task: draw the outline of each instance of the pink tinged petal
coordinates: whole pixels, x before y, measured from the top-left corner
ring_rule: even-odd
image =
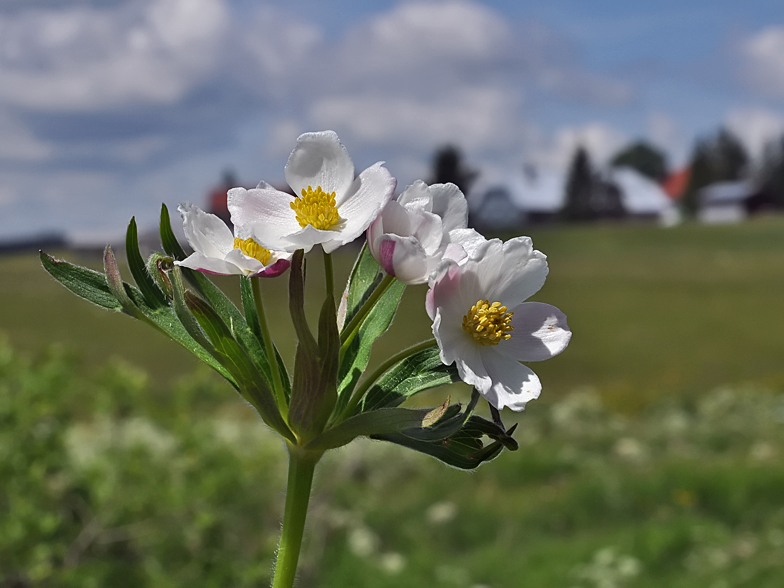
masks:
[[[339,243],[332,248],[351,242],[364,232],[377,217],[385,206],[390,200],[395,190],[396,180],[384,166],[379,162],[363,171],[353,183],[349,194],[342,203],[338,203],[338,211],[340,218],[344,220],[344,224],[339,231],[332,231],[339,234],[335,239]]]
[[[326,193],[335,192],[339,205],[341,197],[349,191],[354,180],[354,168],[353,163],[345,148],[334,131],[324,131],[303,134],[299,137],[285,167],[285,178],[298,197],[302,190],[311,186],[314,190],[318,185]]]
[[[491,386],[486,390],[478,388],[481,394],[494,406],[500,410],[507,407],[515,411],[520,411],[524,409],[527,402],[539,397],[542,388],[540,380],[530,368],[504,356],[494,352],[492,346],[481,349],[483,364],[492,382]]]
[[[542,361],[550,358],[562,352],[568,344],[572,334],[567,324],[566,317],[559,309],[551,305],[537,302],[525,302],[516,307],[509,309],[514,313],[511,323],[514,329],[511,333],[511,338],[501,342],[495,347],[499,353],[518,361]]]
[[[213,257],[209,257],[197,252],[191,255],[183,261],[175,261],[175,264],[187,268],[206,273],[221,275],[228,275],[243,274],[244,272],[234,264],[218,258]]]
[[[276,277],[282,274],[290,267],[291,263],[290,259],[279,259],[259,272],[251,274],[251,277],[263,277],[267,278]]]
[[[378,261],[387,273],[395,277],[400,281],[410,285],[425,283],[429,274],[428,269],[427,258],[418,241],[412,237],[402,237],[395,235],[385,235],[380,238],[381,242],[379,248],[380,255]]]
[[[178,207],[182,217],[184,230],[186,238],[193,249],[207,257],[223,258],[233,247],[233,234],[226,224],[217,216],[203,211],[191,203],[183,202]]]
[[[395,271],[393,261],[394,253],[396,242],[393,240],[382,237],[377,244],[378,255],[376,260],[386,273],[391,276],[395,276]]]
[[[228,205],[232,221],[235,225],[245,231],[250,230],[259,244],[270,250],[284,250],[291,243],[284,237],[301,229],[290,206],[294,198],[289,194],[272,189],[259,189],[247,190],[243,188],[233,188],[228,193]]]

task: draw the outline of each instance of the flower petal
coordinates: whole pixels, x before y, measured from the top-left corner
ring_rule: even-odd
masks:
[[[534,294],[542,287],[549,272],[545,255],[533,249],[531,239],[527,237],[518,237],[503,243],[502,253],[495,244],[487,250],[486,256],[493,259],[485,259],[480,270],[482,284],[487,286],[488,297],[501,302],[509,308],[515,307]],[[482,245],[477,247],[477,252],[482,251]]]
[[[183,201],[178,208],[182,216],[184,230],[186,238],[193,249],[207,257],[222,258],[233,248],[233,234],[225,222],[215,215],[205,212],[191,203]]]
[[[428,275],[428,269],[427,256],[418,241],[413,237],[404,237],[388,234],[381,237],[376,244],[379,254],[377,260],[386,272],[400,281],[410,285],[426,283]]]
[[[340,236],[336,245],[330,245],[330,251],[357,238],[375,220],[394,193],[396,181],[387,169],[383,167],[383,163],[379,162],[363,171],[356,179],[352,185],[350,192],[342,203],[338,203],[338,212],[345,224],[338,232]]]
[[[349,191],[354,180],[354,166],[350,156],[334,131],[322,131],[302,134],[297,140],[297,144],[291,154],[285,167],[285,178],[298,197],[308,186],[315,188],[320,185],[324,192],[330,193],[334,191],[339,204],[342,197]]]
[[[542,361],[550,358],[562,352],[568,344],[572,334],[567,324],[565,315],[557,308],[551,305],[537,302],[526,302],[509,310],[514,313],[511,323],[514,329],[511,333],[511,338],[505,341],[501,341],[496,347],[499,353],[517,361]]]
[[[442,218],[444,232],[448,232],[457,229],[463,229],[467,226],[468,214],[468,208],[466,198],[458,187],[450,182],[445,184],[434,184],[429,187],[429,192],[433,199],[432,212]]]
[[[494,406],[500,410],[507,407],[515,411],[522,411],[528,401],[538,398],[542,389],[540,380],[530,368],[493,351],[488,347],[481,350],[483,364],[492,382],[491,386],[486,390],[478,389],[483,396]]]
[[[301,229],[294,213],[290,206],[294,199],[292,195],[270,188],[247,190],[243,188],[234,188],[228,191],[228,206],[233,224],[246,230],[250,229],[257,243],[270,250],[285,250],[291,243],[284,237]]]
[[[202,253],[196,252],[191,255],[184,260],[180,261],[175,261],[176,265],[203,272],[220,275],[228,275],[243,274],[244,272],[234,264],[218,258],[206,256]]]

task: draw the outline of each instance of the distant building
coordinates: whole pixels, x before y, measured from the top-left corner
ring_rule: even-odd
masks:
[[[751,182],[745,180],[741,181],[719,182],[708,185],[698,191],[698,200],[699,206],[697,214],[698,220],[705,223],[724,223],[739,222],[747,217],[749,206],[749,201],[753,199],[757,193],[757,189]]]
[[[537,224],[556,221],[564,204],[566,185],[566,174],[553,170],[538,170],[528,167],[518,171],[506,172],[484,172],[480,174],[468,199],[470,224],[480,230],[508,230],[527,224]],[[660,185],[632,168],[622,167],[609,170],[603,174],[601,185],[608,191],[608,195],[619,198],[624,212],[623,218],[671,223],[676,212],[672,200]]]

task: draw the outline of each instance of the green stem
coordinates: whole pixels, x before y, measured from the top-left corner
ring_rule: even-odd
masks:
[[[256,277],[251,279],[255,304],[264,344],[266,350],[273,382],[273,386],[276,400],[279,409],[284,419],[287,420],[288,410],[288,405],[286,401],[278,362],[276,350],[273,343],[267,322],[260,290],[260,278]]]
[[[399,362],[412,355],[436,345],[435,339],[429,339],[406,349],[391,357],[383,363],[368,377],[361,382],[354,391],[346,407],[337,422],[341,422],[350,416],[354,411],[370,387],[387,371]]]
[[[273,579],[272,588],[292,588],[294,583],[304,530],[315,467],[323,452],[305,452],[298,448],[289,444],[289,467],[287,488],[282,529]]]
[[[378,286],[369,297],[341,333],[341,356],[343,349],[349,345],[355,334],[362,322],[373,308],[379,299],[394,282],[395,278],[387,274]]]
[[[331,255],[324,251],[323,254],[324,267],[325,273],[326,291],[327,295],[334,301],[334,278],[333,265]]]

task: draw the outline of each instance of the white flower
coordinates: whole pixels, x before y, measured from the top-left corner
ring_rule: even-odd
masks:
[[[290,265],[291,254],[278,251],[271,251],[261,247],[248,231],[243,227],[235,226],[235,235],[219,217],[203,211],[191,203],[182,203],[178,208],[183,220],[185,236],[195,252],[184,260],[175,262],[178,265],[203,272],[222,275],[241,274],[248,276],[274,277],[284,272]]]
[[[392,196],[397,182],[380,162],[366,169],[355,178],[353,162],[334,131],[324,131],[300,135],[285,167],[286,180],[297,196],[282,192],[263,182],[255,189],[234,188],[228,192],[228,205],[233,223],[251,228],[265,247],[277,250],[293,251],[299,249],[310,250],[315,244],[321,244],[327,254],[353,240],[366,230]]]
[[[367,236],[368,247],[376,260],[388,274],[407,284],[424,284],[444,257],[452,259],[464,258],[466,254],[462,244],[474,240],[484,240],[477,232],[467,228],[467,202],[459,188],[452,183],[428,185],[419,180],[410,186],[395,200],[389,202],[368,229]]]
[[[455,362],[461,379],[474,387],[497,409],[523,410],[527,402],[538,397],[541,391],[540,381],[533,371],[519,362],[545,360],[563,351],[571,338],[565,315],[553,306],[536,302],[523,302],[541,288],[548,272],[546,256],[533,248],[529,237],[519,237],[503,243],[496,238],[479,244],[462,264],[445,260],[431,279],[426,301],[427,312],[433,321],[433,332],[441,351],[441,360],[448,365]]]

